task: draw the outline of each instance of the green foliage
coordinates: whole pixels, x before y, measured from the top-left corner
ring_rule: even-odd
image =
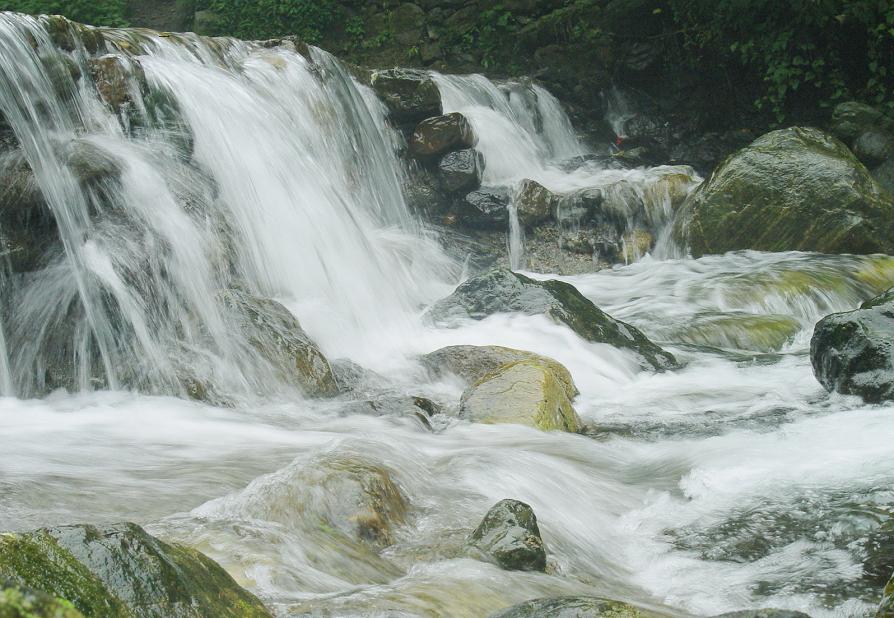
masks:
[[[240,38],[257,40],[274,38],[289,35],[296,35],[309,43],[319,42],[325,31],[336,23],[342,13],[341,4],[333,0],[204,0],[197,3],[197,9],[206,9],[212,11],[220,17],[222,33]]]
[[[63,15],[75,21],[98,26],[127,26],[126,14],[127,0],[0,0],[0,10],[34,14],[56,14]]]
[[[742,78],[750,74],[763,84],[755,106],[773,114],[777,122],[785,120],[794,107],[821,101],[827,106],[846,99],[855,98],[894,107],[894,84],[891,73],[894,62],[894,5],[884,0],[791,0],[785,3],[774,0],[668,0],[669,14],[673,20],[672,27],[680,34],[689,64],[695,69],[710,63]]]

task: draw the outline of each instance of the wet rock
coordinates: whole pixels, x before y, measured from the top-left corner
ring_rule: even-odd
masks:
[[[505,269],[494,269],[469,279],[459,286],[452,295],[437,302],[430,310],[429,316],[436,321],[449,321],[459,319],[482,319],[492,314],[504,312],[517,312],[529,315],[545,314],[557,322],[565,324],[587,341],[605,343],[637,353],[646,365],[659,370],[674,368],[678,364],[673,356],[652,342],[639,330],[604,313],[570,284],[554,280],[537,281]]]
[[[131,58],[122,55],[108,54],[97,58],[91,58],[88,62],[88,68],[101,98],[115,114],[131,113],[137,99],[148,90],[145,75],[140,65]]]
[[[528,504],[512,499],[503,499],[491,508],[477,528],[471,534],[467,544],[473,556],[492,562],[506,570],[545,571],[546,563],[546,552],[534,512]]]
[[[811,360],[815,376],[827,390],[861,396],[866,402],[873,403],[894,399],[894,314],[894,304],[888,296],[866,302],[863,308],[850,312],[834,314],[825,317],[816,325],[811,342]]]
[[[259,298],[238,290],[231,289],[221,293],[221,299],[235,314],[245,336],[260,354],[273,368],[284,382],[299,387],[306,395],[318,397],[333,396],[338,393],[338,386],[328,361],[316,345],[302,329],[298,320],[282,305],[270,299]]]
[[[393,120],[400,126],[406,126],[417,123],[423,119],[441,115],[442,111],[440,92],[429,74],[421,70],[401,69],[396,68],[373,72],[370,82],[372,87],[387,107]]]
[[[816,129],[794,127],[768,133],[727,159],[686,201],[675,222],[675,236],[680,244],[688,244],[694,256],[744,249],[771,251],[795,250],[861,254],[894,252],[894,202],[844,144],[830,135]]]
[[[765,353],[778,352],[800,332],[801,324],[795,319],[787,315],[719,313],[699,315],[694,318],[681,330],[670,336],[674,340],[688,343],[729,349],[746,350]]]
[[[629,264],[635,262],[650,252],[653,246],[655,241],[654,237],[650,231],[641,228],[637,228],[627,232],[622,236],[620,257],[624,264]]]
[[[59,245],[58,231],[55,219],[45,200],[30,166],[19,150],[0,158],[0,258],[6,260],[14,272],[27,272],[39,269],[45,265],[47,250]]]
[[[561,363],[550,358],[532,352],[499,346],[454,345],[442,348],[421,357],[422,364],[437,377],[446,373],[453,374],[470,384],[506,365],[523,360],[532,360],[548,367],[563,385],[567,396],[572,398],[579,394],[570,373]]]
[[[505,230],[508,225],[508,196],[496,190],[486,189],[480,189],[469,193],[455,204],[453,208],[456,223],[461,226],[474,229],[496,229]]]
[[[418,124],[408,142],[409,153],[417,157],[431,157],[443,154],[453,150],[472,148],[477,144],[477,138],[469,122],[463,114],[455,112],[449,114],[428,118]]]
[[[101,183],[117,181],[122,171],[119,162],[108,152],[99,146],[85,139],[76,139],[66,144],[63,150],[63,154],[65,162],[73,174],[83,185],[94,187]]]
[[[431,217],[445,214],[453,205],[452,196],[444,192],[436,172],[420,166],[413,166],[403,182],[403,192],[408,206],[418,213]]]
[[[652,618],[662,615],[655,612],[644,610],[623,602],[594,597],[558,597],[530,600],[492,614],[488,618]]]
[[[341,392],[367,392],[371,390],[377,390],[385,383],[385,379],[377,373],[358,364],[348,359],[337,359],[330,362],[332,372]]]
[[[526,359],[504,365],[478,379],[462,394],[459,416],[470,421],[492,424],[510,423],[527,425],[546,431],[558,430],[578,433],[581,427],[581,422],[571,403],[570,385],[553,372],[554,362],[543,362],[536,359]]]
[[[526,227],[532,227],[546,222],[555,216],[559,200],[559,196],[534,180],[526,179],[521,182],[515,198],[515,203],[517,210],[519,222]]]
[[[871,167],[879,165],[894,156],[894,135],[884,132],[876,130],[868,131],[857,137],[853,144],[852,148],[854,153],[866,166]]]
[[[53,597],[42,592],[36,591],[8,582],[0,582],[0,617],[5,618],[84,618],[82,614],[78,611],[67,601]]]
[[[75,51],[79,46],[83,46],[84,50],[91,54],[96,53],[103,44],[102,35],[100,31],[89,26],[73,22],[59,15],[50,15],[43,19],[44,26],[51,40],[56,47],[67,52]]]
[[[378,396],[367,400],[350,402],[341,411],[342,415],[362,414],[379,417],[387,416],[400,417],[414,417],[425,429],[432,430],[430,419],[432,415],[443,413],[440,405],[430,399],[419,396]]]
[[[894,157],[891,158],[872,170],[873,177],[879,184],[882,187],[894,196]]]
[[[876,614],[876,618],[894,618],[894,575],[884,588],[882,595],[882,599]]]
[[[44,529],[33,532],[0,535],[0,577],[50,594],[68,601],[86,616],[101,618],[144,617],[200,618],[205,616],[238,617],[267,617],[271,616],[257,598],[237,585],[219,565],[193,549],[165,543],[149,535],[136,524],[124,523],[102,526],[78,525]]]
[[[441,160],[438,166],[441,185],[444,190],[451,193],[474,190],[480,186],[484,167],[484,156],[474,149],[465,149],[448,153]]]
[[[843,141],[850,143],[864,133],[871,130],[894,131],[894,121],[879,110],[871,106],[854,101],[840,103],[834,108],[830,125],[830,132]]]

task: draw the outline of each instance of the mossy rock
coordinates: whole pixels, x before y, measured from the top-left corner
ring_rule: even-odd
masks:
[[[508,270],[497,268],[471,278],[459,286],[452,295],[437,302],[429,311],[430,319],[442,322],[469,318],[479,320],[499,312],[515,312],[531,315],[545,314],[557,322],[565,324],[586,341],[607,344],[636,353],[645,366],[660,370],[675,368],[679,365],[673,355],[652,342],[640,331],[632,325],[616,320],[602,311],[570,284],[556,280],[538,281]]]
[[[307,336],[297,319],[281,304],[271,299],[257,297],[240,290],[230,289],[220,293],[223,303],[232,310],[242,327],[243,333],[263,358],[267,360],[284,382],[298,387],[308,396],[318,397],[338,395],[339,389],[329,362],[313,341]]]
[[[815,327],[810,349],[812,366],[816,377],[827,390],[859,396],[871,404],[894,399],[894,314],[894,303],[889,301],[892,295],[890,291],[880,297],[866,302],[860,310],[829,315],[822,319]]]
[[[766,353],[777,352],[792,340],[802,328],[800,322],[790,316],[769,314],[712,314],[697,315],[682,329],[673,335],[672,338],[686,343],[729,349],[744,350]]]
[[[894,618],[894,576],[892,576],[882,592],[882,599],[876,614],[876,618]]]
[[[76,609],[71,603],[63,599],[59,599],[46,594],[13,584],[0,582],[0,618],[84,618],[83,614]]]
[[[569,399],[577,396],[578,390],[570,373],[565,366],[551,358],[527,351],[499,346],[456,345],[442,348],[421,357],[422,364],[437,376],[448,372],[459,377],[469,384],[473,383],[504,366],[522,360],[533,360],[548,367],[562,384]]]
[[[557,597],[531,600],[491,614],[488,618],[656,618],[663,615],[655,612],[643,609],[627,603],[596,597]]]
[[[709,179],[688,197],[675,222],[674,234],[679,243],[688,246],[695,257],[745,249],[768,251],[813,251],[836,254],[894,253],[894,202],[844,144],[832,136],[817,129],[794,127],[768,133],[732,155],[715,170]]]
[[[472,533],[466,543],[471,556],[493,562],[505,570],[546,571],[546,552],[535,514],[530,506],[517,500],[504,499],[493,506],[476,529]]]
[[[575,432],[580,430],[581,422],[573,407],[567,390],[568,386],[552,371],[550,363],[542,362],[536,359],[526,359],[504,365],[480,378],[463,393],[460,404],[460,416],[471,421],[491,424],[508,423],[528,425],[545,431],[557,430]]]
[[[0,535],[0,577],[66,600],[86,616],[101,618],[199,618],[207,616],[268,618],[270,614],[257,598],[242,588],[216,563],[193,549],[165,543],[149,535],[136,524],[124,523],[99,527],[80,525],[43,529],[34,532]]]

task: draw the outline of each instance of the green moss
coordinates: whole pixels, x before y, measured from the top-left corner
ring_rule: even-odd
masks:
[[[84,618],[82,614],[76,610],[71,603],[63,599],[58,599],[42,593],[11,585],[6,587],[0,584],[0,618]]]

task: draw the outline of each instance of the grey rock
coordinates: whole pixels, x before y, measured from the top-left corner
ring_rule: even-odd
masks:
[[[467,543],[472,555],[495,563],[502,568],[508,570],[544,571],[546,566],[546,551],[540,533],[535,514],[529,505],[516,500],[503,499],[491,508],[477,528],[472,532]]]

